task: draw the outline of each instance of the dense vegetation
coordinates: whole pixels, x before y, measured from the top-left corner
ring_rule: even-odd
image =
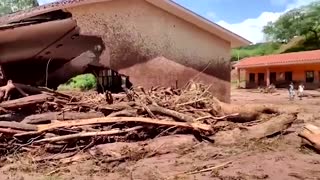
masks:
[[[82,74],[70,79],[67,83],[63,84],[58,87],[59,90],[79,90],[83,91],[84,90],[88,90],[95,89],[97,85],[97,81],[94,75],[92,74]]]
[[[38,4],[37,0],[0,0],[0,16],[11,13],[21,10],[24,10],[33,7],[38,6]]]
[[[279,48],[280,48],[281,44],[282,43],[271,42],[269,43],[260,43],[248,46],[235,49],[232,50],[232,61],[237,61],[239,58],[240,60],[246,57],[256,56],[260,56],[265,55],[276,53]]]
[[[238,54],[240,59],[247,57],[265,55],[270,54],[303,51],[309,50],[320,49],[320,1],[316,1],[306,6],[290,10],[281,16],[278,20],[274,22],[270,22],[264,27],[263,31],[267,38],[269,42],[267,43],[262,43],[241,48],[234,49],[232,55],[232,60],[234,61],[238,59]]]

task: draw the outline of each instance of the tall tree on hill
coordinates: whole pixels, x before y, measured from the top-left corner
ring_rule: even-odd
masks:
[[[313,3],[306,6],[289,11],[283,15],[275,22],[270,22],[264,27],[263,31],[268,38],[274,41],[283,42],[288,42],[296,36],[305,36],[306,38],[310,38],[314,39],[317,44],[320,48],[320,41],[319,37],[320,29],[320,1],[317,2]]]
[[[21,10],[24,10],[33,7],[38,6],[38,4],[37,0],[0,0],[0,16],[11,13]]]

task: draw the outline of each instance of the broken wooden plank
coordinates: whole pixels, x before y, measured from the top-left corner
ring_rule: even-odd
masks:
[[[59,136],[48,138],[43,139],[33,142],[36,143],[41,143],[46,142],[51,143],[59,141],[65,141],[67,140],[80,138],[85,137],[102,136],[114,135],[119,134],[135,131],[143,128],[142,126],[138,126],[136,127],[130,128],[122,130],[116,129],[107,131],[95,132],[83,132],[74,134]]]
[[[39,95],[34,95],[17,99],[4,102],[0,103],[0,107],[6,109],[11,110],[15,110],[24,107],[37,104],[46,102],[48,99],[52,98],[52,96],[44,94],[37,94]]]
[[[99,124],[115,123],[124,122],[136,122],[150,124],[166,126],[175,126],[183,128],[195,129],[207,131],[212,131],[212,127],[210,125],[199,123],[188,123],[171,121],[154,119],[139,117],[104,117],[102,118],[98,118],[79,120],[73,120],[61,122],[57,122],[45,125],[37,125],[39,133],[40,132],[46,131],[50,130],[63,127],[80,126],[84,125]]]
[[[47,113],[32,115],[26,117],[21,121],[22,123],[31,124],[36,124],[50,122],[53,120],[67,120],[86,119],[95,118],[104,117],[104,114],[100,112],[49,112]]]

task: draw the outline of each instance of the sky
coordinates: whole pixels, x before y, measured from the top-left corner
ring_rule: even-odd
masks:
[[[291,9],[305,5],[317,0],[173,0],[177,3],[212,21],[229,30],[249,40],[254,43],[263,42],[265,38],[262,31],[263,27],[270,21],[276,21],[282,14]],[[38,0],[39,4],[43,4],[55,1],[56,0]]]

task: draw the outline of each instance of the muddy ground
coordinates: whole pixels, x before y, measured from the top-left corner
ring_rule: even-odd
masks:
[[[145,142],[133,143],[119,143],[103,145],[96,147],[100,153],[75,163],[67,164],[60,161],[48,161],[37,163],[33,163],[34,158],[31,154],[23,155],[16,155],[8,158],[13,163],[3,162],[1,165],[0,179],[15,179],[20,180],[37,179],[41,180],[58,179],[77,179],[81,180],[90,179],[109,179],[107,180],[126,179],[157,180],[168,179],[228,179],[226,180],[241,179],[320,179],[320,155],[309,149],[301,146],[301,140],[297,135],[303,126],[305,122],[310,122],[320,126],[320,92],[316,91],[306,91],[309,96],[300,100],[288,101],[287,90],[279,90],[274,94],[262,94],[252,90],[233,90],[232,95],[232,103],[237,104],[247,104],[251,103],[272,104],[279,106],[282,111],[299,111],[298,119],[291,128],[281,134],[274,137],[258,141],[243,142],[238,144],[222,145],[216,143],[200,142],[196,141],[192,135],[179,135],[162,137]],[[125,154],[127,158],[121,161],[106,162],[104,156],[111,153]],[[191,172],[220,165],[224,166],[207,172],[192,174]]]

